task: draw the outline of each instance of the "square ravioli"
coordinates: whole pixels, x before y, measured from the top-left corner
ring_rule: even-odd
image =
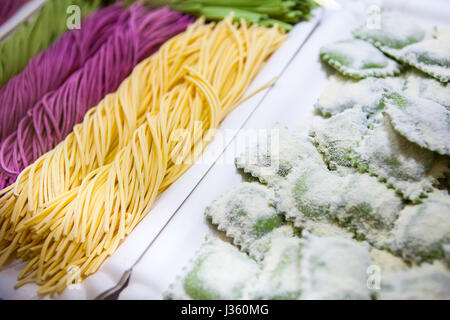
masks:
[[[280,212],[275,208],[275,198],[274,191],[266,186],[255,182],[250,184],[246,182],[234,188],[212,203],[206,210],[206,216],[220,231],[224,231],[228,237],[232,238],[234,243],[242,248],[242,250],[250,253],[250,255],[258,259],[260,255],[258,250],[252,247],[253,243],[284,223],[284,219]]]
[[[364,112],[370,116],[379,112],[383,107],[382,103],[383,95],[387,90],[401,90],[404,80],[398,77],[380,78],[369,77],[364,79],[359,80],[347,79],[339,75],[332,75],[330,78],[324,91],[315,105],[315,110],[320,114],[326,117],[332,116],[352,108],[356,106],[360,106]]]
[[[392,232],[389,247],[393,252],[403,257],[404,260],[415,262],[429,261],[446,258],[446,252],[445,247],[450,245],[450,198],[447,191],[434,190],[422,204],[411,206],[407,206],[400,212],[399,217]]]
[[[413,97],[417,97],[425,99],[431,100],[442,105],[448,109],[450,109],[450,86],[448,86],[448,83],[442,83],[435,79],[427,77],[426,75],[417,71],[412,70],[406,74],[405,79],[405,84],[403,90],[403,94]]]
[[[316,149],[307,135],[297,131],[292,131],[280,126],[275,127],[259,135],[256,145],[249,147],[245,152],[235,159],[235,164],[237,168],[259,179],[262,183],[266,183],[270,185],[276,185],[285,179],[285,178],[294,167],[306,160],[319,163],[323,163],[322,157]]]
[[[397,196],[393,190],[387,188],[374,177],[358,173],[352,173],[343,175],[330,171],[325,167],[310,165],[297,169],[289,175],[287,179],[277,191],[279,198],[277,206],[286,216],[286,220],[293,221],[295,226],[316,233],[315,229],[322,227],[316,224],[329,224],[336,223],[351,232],[358,238],[365,238],[370,242],[378,245],[384,243],[389,232],[393,227],[399,213],[403,206],[401,199]]]
[[[401,71],[401,65],[394,60],[386,56],[379,50],[371,44],[365,41],[357,39],[348,39],[339,41],[323,46],[320,50],[320,55],[321,59],[333,67],[339,72],[344,75],[352,78],[359,79],[370,77],[385,77],[398,75]]]
[[[401,50],[398,54],[399,60],[412,66],[420,70],[434,78],[444,83],[450,82],[450,39],[440,38],[435,39],[429,39],[411,45]]]
[[[261,264],[262,271],[249,286],[249,299],[278,300],[290,300],[299,299],[301,295],[301,282],[300,278],[302,263],[302,259],[301,240],[297,236],[273,236],[271,240],[269,249],[267,251]]]
[[[384,114],[375,125],[370,130],[351,154],[352,161],[355,166],[359,167],[362,172],[367,172],[378,177],[382,181],[386,182],[388,186],[393,188],[406,199],[419,203],[421,198],[425,197],[427,192],[431,191],[434,183],[448,171],[448,158],[440,156],[433,152],[425,149],[414,143],[410,142],[396,131],[392,126],[389,118]]]
[[[347,110],[312,126],[310,134],[313,138],[314,143],[319,152],[323,154],[325,163],[333,170],[337,166],[341,166],[352,167],[351,163],[348,159],[349,152],[356,147],[368,129],[368,121],[367,116],[360,106],[358,106]]]
[[[302,252],[301,281],[301,299],[309,300],[316,299],[334,299],[332,300],[351,299],[362,300],[371,299],[371,293],[367,286],[367,270],[372,263],[368,247],[355,241],[338,237],[318,237],[310,235],[303,239]]]
[[[370,28],[364,25],[356,29],[353,33],[355,37],[369,42],[373,44],[386,54],[400,62],[411,66],[446,84],[450,79],[450,38],[441,35],[437,28],[427,28],[413,21],[413,19],[397,12],[384,11],[380,17],[380,28]]]
[[[407,46],[424,40],[427,36],[427,32],[425,28],[417,23],[407,16],[397,12],[384,10],[381,14],[380,17],[379,25],[373,26],[369,26],[365,24],[353,31],[353,34],[356,38],[368,41],[378,47],[383,51],[386,48],[401,49]]]
[[[450,155],[450,111],[445,107],[433,101],[416,97],[409,97],[393,92],[385,96],[385,112],[389,117],[392,125],[398,133],[410,141],[426,149],[437,152],[442,155]]]
[[[381,288],[376,297],[381,300],[391,300],[395,299],[402,300],[427,300],[431,299],[450,300],[450,271],[442,263],[436,262],[432,264],[424,264],[420,266],[415,266],[411,268],[392,270],[385,272],[381,275]]]
[[[187,267],[183,268],[183,275],[177,278],[164,295],[166,299],[182,300],[186,299],[193,300],[221,300],[240,299],[244,298],[245,290],[248,281],[257,275],[259,271],[259,267],[256,262],[230,244],[217,239],[209,239],[203,244]]]

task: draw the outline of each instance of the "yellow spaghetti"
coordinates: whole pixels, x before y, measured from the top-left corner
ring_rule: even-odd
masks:
[[[0,265],[15,257],[29,262],[19,276],[17,287],[33,280],[41,286],[39,294],[61,293],[73,279],[70,270],[75,267],[82,279],[97,271],[105,259],[115,251],[121,242],[148,213],[157,195],[169,186],[188,169],[213,137],[214,130],[227,115],[242,101],[244,92],[265,61],[285,39],[285,35],[276,27],[269,29],[254,25],[249,27],[242,21],[240,26],[232,24],[231,17],[217,24],[205,24],[201,19],[181,34],[167,42],[157,53],[137,66],[130,77],[124,81],[116,93],[107,96],[96,108],[92,109],[68,137],[53,150],[44,155],[22,173],[14,184],[0,192]]]

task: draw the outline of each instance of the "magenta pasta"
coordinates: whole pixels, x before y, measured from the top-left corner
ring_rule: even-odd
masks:
[[[107,94],[116,90],[121,82],[126,78],[136,64],[154,52],[167,40],[185,29],[189,23],[193,21],[190,17],[165,8],[150,12],[144,5],[138,3],[130,7],[121,18],[127,21],[126,25],[116,29],[114,33],[93,57],[87,61],[83,68],[71,75],[58,90],[44,96],[27,114],[20,122],[17,129],[2,142],[0,148],[0,188],[7,186],[15,181],[18,174],[27,166],[47,151],[52,149],[70,133],[74,125],[81,122],[86,112],[95,105]]]
[[[97,11],[89,18],[84,20],[80,29],[75,29],[67,32],[53,45],[32,59],[23,71],[14,77],[6,84],[0,88],[0,142],[16,129],[19,122],[34,105],[47,93],[56,89],[74,72],[80,68],[104,45],[114,32],[114,30],[126,24],[126,19],[120,19],[125,10],[120,3]]]

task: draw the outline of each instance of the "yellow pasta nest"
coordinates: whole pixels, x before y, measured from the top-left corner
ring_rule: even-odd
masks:
[[[18,286],[34,281],[41,286],[39,294],[61,293],[73,280],[70,268],[76,267],[83,279],[98,270],[105,259],[115,251],[122,241],[148,213],[157,195],[169,186],[188,169],[213,137],[214,130],[227,115],[242,101],[244,92],[265,61],[287,37],[279,29],[245,25],[244,21],[237,27],[229,18],[215,25],[199,20],[184,32],[165,43],[158,52],[138,65],[115,93],[109,95],[87,114],[84,119],[64,141],[23,171],[16,183],[0,192],[0,266],[15,258],[20,258],[28,262],[19,276]]]

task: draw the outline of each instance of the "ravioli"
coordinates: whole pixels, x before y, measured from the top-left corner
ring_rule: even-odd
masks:
[[[256,145],[248,148],[245,152],[235,159],[235,164],[238,169],[242,169],[246,173],[248,173],[257,178],[263,183],[271,185],[279,184],[289,173],[293,168],[307,159],[319,163],[323,163],[322,157],[312,144],[306,135],[296,131],[290,131],[280,126],[275,126],[274,128],[261,134],[258,138]]]
[[[379,300],[391,300],[395,299],[404,300],[443,299],[447,300],[450,299],[450,271],[441,263],[436,262],[432,264],[425,264],[406,269],[391,270],[382,274],[381,289],[377,295]]]
[[[378,177],[382,181],[386,182],[388,187],[392,187],[406,199],[417,202],[429,192],[436,181],[448,171],[448,157],[442,157],[411,142],[396,132],[392,126],[387,116],[382,116],[380,120],[367,134],[362,140],[357,148],[352,152],[351,157],[354,165],[359,167],[362,172],[367,172]]]
[[[217,225],[218,230],[225,232],[227,236],[232,238],[234,243],[242,248],[243,251],[249,252],[251,256],[258,256],[258,250],[252,250],[252,244],[259,239],[276,228],[282,225],[284,221],[283,216],[279,213],[275,207],[274,193],[272,189],[258,183],[248,183],[246,182],[233,189],[211,204],[206,211],[206,217],[211,220],[213,224]]]
[[[415,262],[430,261],[438,259],[444,259],[446,255],[444,247],[450,244],[450,199],[447,191],[434,190],[429,196],[429,198],[424,200],[422,204],[413,206],[408,206],[401,212],[392,232],[391,239],[389,246],[392,251],[401,256],[406,260]]]
[[[317,166],[313,164],[305,164],[301,167],[295,169],[280,186],[279,190],[277,191],[279,200],[276,207],[285,214],[287,220],[292,221],[296,227],[307,229],[311,221],[325,221],[328,219],[330,212],[336,209],[339,202],[339,197],[341,185],[341,179],[337,174],[333,174],[324,166]]]
[[[353,240],[346,239],[339,237],[318,237],[311,235],[302,240],[301,287],[302,294],[300,298],[305,300],[320,299],[371,299],[370,292],[367,286],[367,269],[371,264],[371,258],[367,247]]]
[[[389,232],[393,227],[399,212],[402,208],[402,202],[393,190],[388,189],[375,178],[363,174],[355,173],[342,176],[325,168],[311,165],[296,169],[281,186],[277,192],[279,196],[278,209],[286,214],[286,219],[293,222],[295,226],[316,233],[315,229],[323,228],[323,224],[336,222],[344,228],[350,231],[358,238],[364,238],[373,243],[379,244],[384,242]]]
[[[414,22],[411,18],[395,12],[384,12],[381,16],[381,21],[380,28],[369,28],[366,26],[362,26],[353,32],[355,37],[369,42],[373,44],[386,54],[403,63],[414,67],[424,72],[434,78],[445,83],[449,81],[450,77],[450,39],[446,36],[441,36],[439,32],[432,28],[425,28]]]
[[[450,109],[450,88],[447,83],[442,83],[434,79],[429,77],[423,76],[417,72],[408,72],[405,83],[404,94],[415,97],[419,97],[425,99],[431,100],[444,106],[448,109]]]
[[[297,232],[289,222],[279,227],[274,229],[268,233],[252,242],[249,248],[249,256],[253,259],[260,263],[263,261],[268,251],[271,249],[273,241],[280,238],[282,239],[287,238],[291,238],[297,235]]]
[[[300,238],[292,236],[279,236],[272,239],[269,250],[267,252],[262,263],[262,269],[258,276],[249,286],[249,299],[278,300],[294,300],[299,298],[301,294],[301,282],[300,277],[302,264],[301,242]]]
[[[336,219],[349,230],[355,234],[357,238],[365,239],[376,247],[383,247],[387,240],[390,231],[393,227],[403,206],[401,199],[397,196],[393,190],[388,189],[375,178],[368,175],[356,173],[345,176],[344,185],[341,194],[341,199],[338,208],[332,217]]]
[[[201,247],[196,254],[193,260],[183,271],[183,275],[177,278],[174,284],[171,285],[164,296],[166,299],[183,300],[219,300],[241,299],[245,298],[245,293],[247,282],[257,275],[259,271],[259,267],[257,263],[246,255],[231,245],[218,239],[208,239]]]
[[[396,61],[389,58],[368,42],[356,39],[347,39],[323,46],[320,50],[320,57],[343,75],[357,79],[369,77],[380,77],[393,76],[399,74],[401,70],[400,66]]]
[[[407,139],[426,149],[437,152],[443,155],[450,155],[450,111],[445,107],[431,100],[414,97],[407,97],[394,92],[385,96],[385,104],[386,112],[390,119],[394,129]]]
[[[351,167],[351,163],[347,158],[348,153],[357,146],[358,142],[362,139],[368,129],[368,122],[366,113],[362,111],[360,106],[348,109],[343,112],[323,121],[312,126],[311,133],[316,147],[320,153],[324,155],[324,160],[329,167],[333,169],[337,166],[342,166]]]
[[[257,278],[253,279],[248,291],[250,299],[370,299],[370,293],[366,285],[366,272],[371,262],[371,258],[367,245],[360,244],[354,240],[337,237],[320,237],[307,233],[304,238],[288,237],[279,237],[274,239],[262,263],[262,269]]]
[[[448,192],[436,189],[446,187],[441,178],[449,179],[450,167],[450,93],[446,83],[426,76],[419,64],[445,66],[448,62],[444,51],[434,50],[433,32],[397,13],[383,12],[380,29],[360,28],[353,33],[362,40],[342,41],[322,48],[322,57],[343,73],[357,70],[360,78],[368,70],[386,68],[386,60],[393,61],[381,52],[416,67],[402,76],[381,78],[369,76],[359,80],[345,78],[339,74],[333,75],[315,107],[316,111],[324,117],[312,124],[309,137],[302,132],[278,126],[261,134],[256,142],[235,160],[236,168],[257,178],[261,182],[244,182],[212,203],[206,210],[206,217],[220,230],[233,240],[234,246],[219,240],[208,240],[170,288],[166,298],[178,299],[450,299],[450,270],[443,262],[450,264],[450,198]],[[369,266],[381,267],[381,290],[368,289]],[[436,29],[441,41],[445,33]]]
[[[379,112],[382,108],[383,93],[389,90],[401,90],[403,84],[403,80],[397,77],[381,78],[377,78],[371,77],[360,80],[347,79],[338,75],[333,75],[330,78],[324,91],[318,101],[314,106],[316,111],[323,116],[328,117],[338,114],[348,109],[358,106],[362,107],[362,110],[370,116]]]
[[[401,50],[397,55],[399,60],[412,66],[420,70],[434,78],[446,84],[450,79],[450,39],[438,38],[440,39],[429,39],[411,45]]]
[[[368,41],[378,47],[384,52],[388,49],[401,49],[407,46],[424,40],[427,36],[427,30],[420,25],[416,23],[409,17],[397,12],[389,11],[385,11],[381,13],[379,26],[368,26],[365,24],[353,31],[353,34],[356,38]]]

